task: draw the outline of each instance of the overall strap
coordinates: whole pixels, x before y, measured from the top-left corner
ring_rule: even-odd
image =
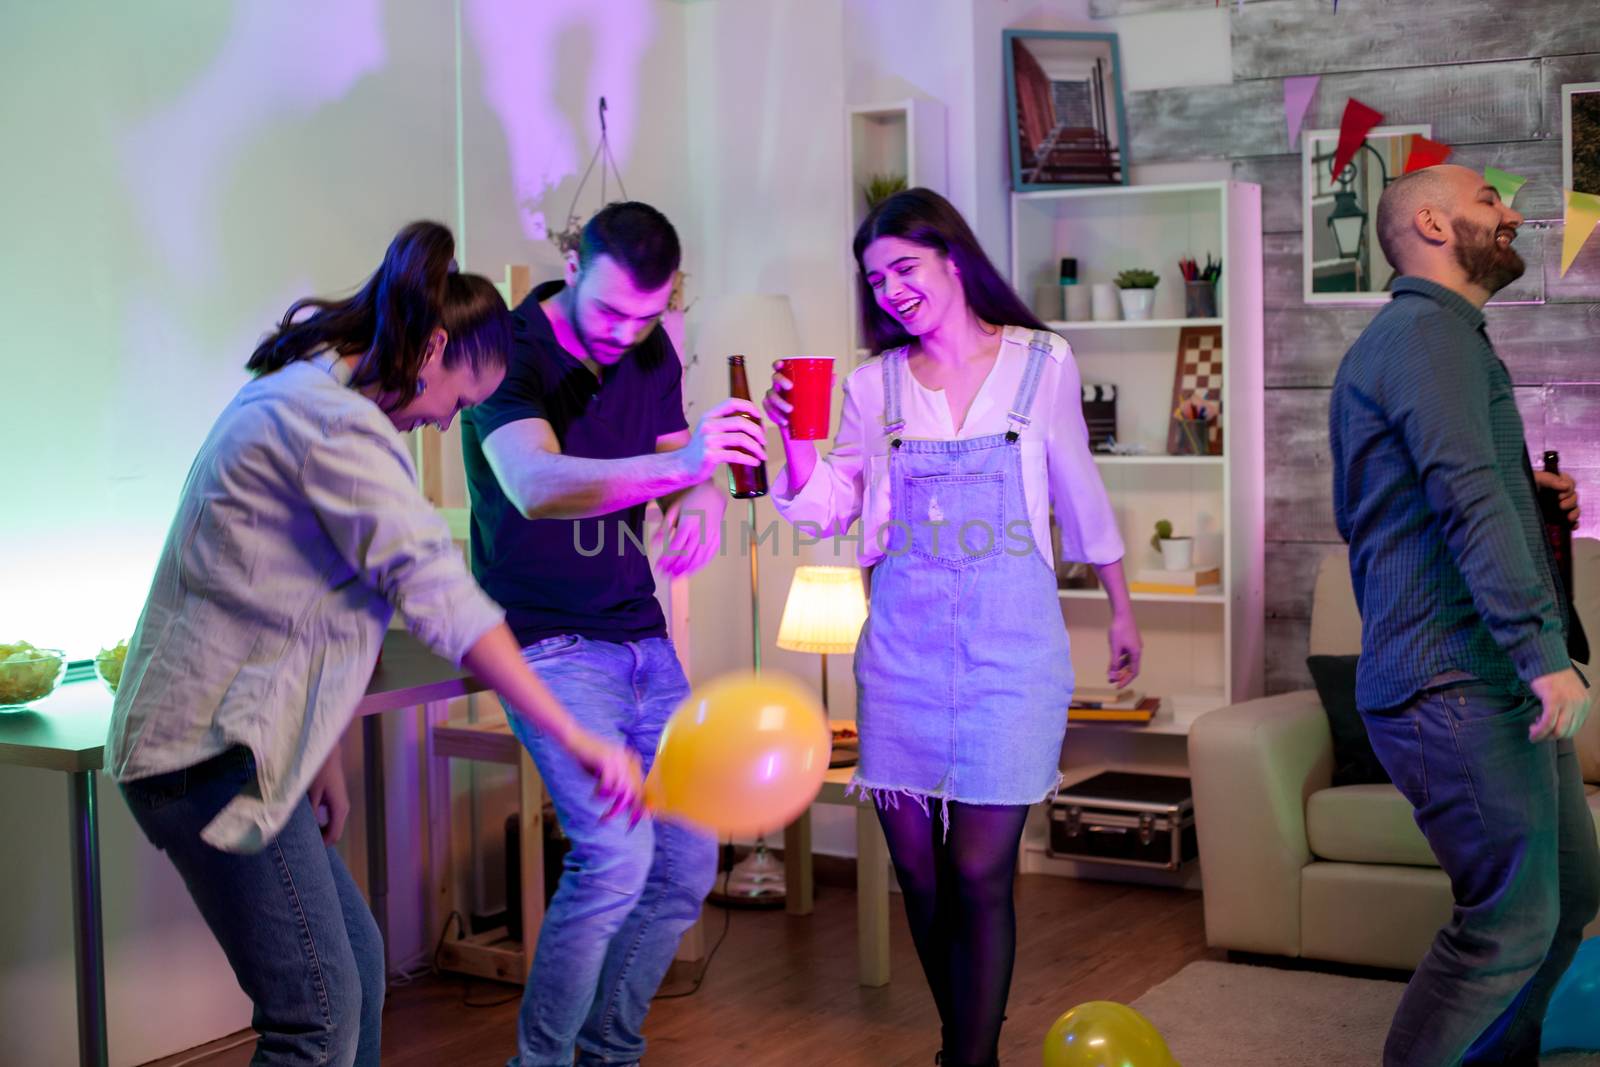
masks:
[[[881,365],[885,401],[884,418],[884,429],[890,440],[890,447],[899,448],[900,435],[906,425],[901,406],[902,394],[902,376],[904,372],[905,357],[904,350],[896,350],[883,354]]]
[[[1047,331],[1035,330],[1029,342],[1029,355],[1027,364],[1008,416],[1009,428],[1006,435],[1008,441],[1015,442],[1031,422],[1030,414],[1047,361],[1050,357],[1052,335]]]

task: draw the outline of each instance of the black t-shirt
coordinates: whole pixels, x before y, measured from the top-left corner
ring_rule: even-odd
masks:
[[[613,460],[654,453],[658,437],[686,429],[681,393],[682,367],[670,340],[659,326],[615,365],[603,370],[603,382],[562,348],[540,303],[564,287],[560,281],[538,286],[514,312],[514,344],[504,382],[488,400],[463,414],[462,441],[472,514],[472,568],[479,583],[507,612],[507,623],[524,646],[551,636],[574,634],[597,640],[634,641],[667,634],[647,554],[640,550],[646,505],[641,504],[600,518],[527,520],[508,500],[482,451],[481,441],[503,425],[525,419],[542,418],[551,425],[564,455]]]

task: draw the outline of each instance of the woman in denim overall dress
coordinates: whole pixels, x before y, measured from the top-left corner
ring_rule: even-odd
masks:
[[[1066,557],[1095,564],[1112,605],[1109,682],[1125,686],[1139,670],[1140,643],[1122,573],[1123,544],[1088,447],[1079,379],[1067,342],[1045,330],[997,274],[959,213],[936,193],[916,188],[887,199],[862,223],[854,242],[865,327],[878,353],[846,379],[844,407],[832,452],[820,463],[813,443],[789,439],[781,365],[765,408],[783,434],[787,464],[774,483],[773,500],[787,520],[839,535],[861,518],[858,558],[870,571],[870,613],[855,655],[861,758],[853,787],[873,798],[899,878],[915,943],[941,1017],[944,1067],[995,1064],[1015,953],[1014,872],[1028,808],[1055,792],[1073,682],[1067,631],[1062,623],[1050,541],[1052,503]]]

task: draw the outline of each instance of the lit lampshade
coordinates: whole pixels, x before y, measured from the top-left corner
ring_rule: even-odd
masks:
[[[827,654],[853,652],[868,609],[858,567],[809,565],[798,567],[795,571],[776,642],[778,647],[792,651]]]

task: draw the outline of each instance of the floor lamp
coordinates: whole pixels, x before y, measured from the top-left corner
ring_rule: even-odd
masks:
[[[796,354],[800,349],[789,298],[780,294],[745,293],[706,300],[704,324],[695,341],[696,358],[705,364],[705,372],[721,375],[717,383],[704,382],[717,397],[728,396],[724,362],[728,354],[744,354],[749,372],[749,383],[753,396],[760,397],[769,381],[772,361]],[[771,854],[763,837],[757,838],[753,853],[731,869],[712,898],[720,902],[759,906],[779,906],[786,901],[786,889],[783,866]],[[739,545],[750,552],[752,668],[760,673],[762,647],[759,602],[759,548],[754,539],[758,531],[756,500],[747,500],[748,542]]]

